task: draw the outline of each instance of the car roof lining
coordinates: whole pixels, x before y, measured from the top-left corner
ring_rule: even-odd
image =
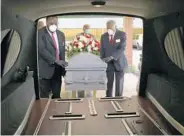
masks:
[[[94,13],[90,12],[73,12],[71,13],[55,14],[53,15],[60,17],[60,16],[64,16],[64,18],[90,18],[90,16],[93,17],[97,18],[99,17],[103,17],[105,16],[113,18],[114,17],[119,17],[117,16],[121,17],[124,16],[129,17],[133,17],[137,18],[144,19],[143,17],[139,16],[124,14],[119,13],[115,13],[99,12],[92,12]],[[39,19],[45,18],[47,16],[43,16],[35,20],[36,22],[40,20]],[[51,14],[47,15],[48,16]]]
[[[15,13],[23,16],[31,20],[35,21],[35,20],[44,16],[55,14],[59,14],[78,13],[84,13],[88,12],[89,13],[116,13],[128,15],[139,16],[145,18],[152,18],[157,17],[171,13],[175,12],[179,12],[183,10],[184,0],[172,0],[161,0],[163,1],[157,0],[106,0],[106,6],[100,8],[96,8],[94,7],[90,4],[91,0],[51,0],[45,0],[42,3],[38,0],[2,0],[2,6],[3,6],[10,9]]]

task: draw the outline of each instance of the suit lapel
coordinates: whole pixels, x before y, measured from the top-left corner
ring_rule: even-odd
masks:
[[[51,45],[55,50],[53,41],[47,29],[46,27],[45,30],[45,36],[47,40],[48,38],[48,40],[51,44]]]
[[[118,36],[118,29],[115,33],[113,40],[113,44],[115,44],[117,36]],[[107,42],[108,40],[109,45],[113,45],[110,43],[109,34],[107,32],[106,37]]]
[[[59,45],[59,50],[60,48],[63,44],[62,43],[63,40],[59,32],[57,30],[56,32],[57,36]]]
[[[118,30],[116,30],[113,41],[113,44],[117,43],[116,42],[116,41],[118,34]]]
[[[57,34],[59,46],[60,55],[61,59],[65,58],[65,54],[64,53],[65,50],[64,45],[65,45],[64,41],[65,43],[64,38],[60,31],[57,30],[57,32],[56,30]]]
[[[104,40],[108,42],[109,45],[110,43],[109,38],[109,34],[107,32],[105,38],[106,36],[106,40]]]
[[[48,40],[51,44],[54,49],[56,49],[54,47],[54,43],[47,29],[48,28],[45,29],[46,33],[45,31],[46,35],[46,39],[48,39]],[[59,50],[61,50],[62,42],[63,41],[61,36],[57,30],[56,32],[57,36],[58,40],[57,38],[59,45]]]

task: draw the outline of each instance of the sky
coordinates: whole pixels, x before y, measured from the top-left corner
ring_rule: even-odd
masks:
[[[88,24],[92,27],[90,28],[106,28],[106,23],[107,21],[112,19],[113,20],[116,22],[118,28],[122,28],[123,26],[123,18],[121,17],[112,17],[114,18],[106,17],[95,18],[89,17],[91,18],[59,18],[59,22],[58,27],[61,28],[82,28],[84,24]],[[142,28],[143,26],[143,24],[142,19],[136,18],[133,21],[133,27],[136,28]],[[45,22],[45,19],[42,20]]]

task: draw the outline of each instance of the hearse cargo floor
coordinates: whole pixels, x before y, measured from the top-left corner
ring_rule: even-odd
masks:
[[[89,99],[85,98],[80,101],[76,100],[63,101],[49,100],[45,99],[37,100],[34,105],[27,125],[25,129],[23,134],[28,135],[90,135],[130,135],[134,134],[139,135],[161,135],[172,134],[170,127],[166,125],[168,123],[164,120],[160,118],[162,118],[149,101],[143,98],[136,96],[137,97],[128,98],[120,100],[109,100]]]

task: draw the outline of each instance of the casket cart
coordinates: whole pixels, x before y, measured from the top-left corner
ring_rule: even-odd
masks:
[[[83,90],[87,91],[96,90],[106,90],[106,86],[107,82],[106,73],[107,64],[102,61],[98,56],[91,53],[80,53],[70,58],[69,61],[68,67],[66,68],[67,74],[66,72],[65,83],[65,87],[66,91]]]

